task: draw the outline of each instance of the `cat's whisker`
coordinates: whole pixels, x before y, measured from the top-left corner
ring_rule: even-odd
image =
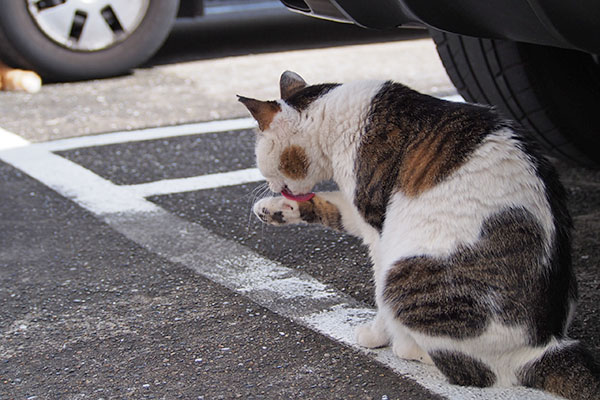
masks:
[[[252,196],[251,200],[253,203],[258,199],[262,198],[266,188],[268,188],[267,182],[263,182],[255,187],[252,191],[248,193],[248,196]]]
[[[269,190],[267,182],[263,182],[258,185],[251,191],[247,193],[244,197],[248,196],[248,201],[250,206],[248,209],[247,227],[246,231],[249,233],[251,231],[252,221],[254,215],[253,210],[253,205],[262,198],[267,197]]]

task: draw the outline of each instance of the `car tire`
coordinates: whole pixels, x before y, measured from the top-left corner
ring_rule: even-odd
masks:
[[[125,73],[149,59],[160,47],[168,35],[180,5],[178,0],[149,0],[137,25],[128,33],[124,39],[104,48],[92,51],[75,50],[59,43],[46,34],[29,11],[28,1],[20,0],[4,0],[2,4],[2,12],[0,12],[0,59],[16,67],[34,70],[46,80],[55,81],[68,81],[107,77]]]
[[[538,140],[549,156],[571,161],[579,165],[597,168],[600,164],[600,69],[597,60],[588,54],[576,51],[500,40],[474,38],[432,30],[431,33],[446,71],[459,92],[467,101],[496,106],[502,113],[518,122],[536,135]]]

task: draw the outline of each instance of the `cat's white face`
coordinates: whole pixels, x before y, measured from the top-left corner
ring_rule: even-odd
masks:
[[[309,194],[318,182],[331,178],[324,167],[323,156],[315,142],[315,136],[302,130],[302,115],[282,101],[279,103],[280,109],[274,116],[267,128],[258,133],[256,153],[258,168],[266,179],[271,190],[277,193],[285,191],[295,195]]]
[[[320,182],[331,178],[333,174],[330,164],[319,145],[319,127],[312,123],[315,119],[306,113],[306,105],[319,96],[321,88],[315,93],[298,74],[286,70],[280,78],[280,91],[282,100],[274,101],[264,101],[238,96],[239,101],[245,105],[258,123],[259,128],[256,149],[257,163],[259,169],[268,182],[270,189],[274,192],[287,194],[296,197],[311,193],[315,185]],[[306,87],[309,93],[303,93]],[[329,90],[331,86],[324,89]]]

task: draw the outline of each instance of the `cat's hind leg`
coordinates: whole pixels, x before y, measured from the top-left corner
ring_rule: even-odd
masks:
[[[358,344],[367,348],[375,348],[387,346],[391,344],[394,354],[400,358],[408,360],[413,360],[428,364],[433,365],[433,361],[427,352],[422,348],[402,325],[393,319],[391,320],[386,316],[386,312],[380,309],[372,322],[359,326],[356,330],[356,336]]]
[[[435,363],[430,356],[415,340],[404,328],[396,324],[391,334],[392,339],[392,350],[397,357],[408,360],[413,360],[432,365]]]

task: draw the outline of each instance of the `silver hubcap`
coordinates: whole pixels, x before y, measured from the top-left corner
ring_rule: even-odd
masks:
[[[77,51],[95,51],[107,48],[125,39],[136,30],[146,13],[150,0],[28,0],[28,10],[34,20],[43,33],[57,43],[69,49]]]

